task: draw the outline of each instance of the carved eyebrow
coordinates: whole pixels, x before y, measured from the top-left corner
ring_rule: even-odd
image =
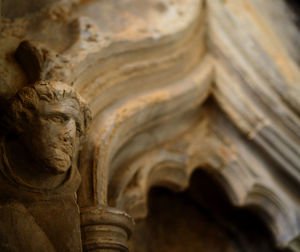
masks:
[[[57,110],[55,111],[51,111],[44,115],[47,119],[48,118],[52,116],[60,116],[64,118],[64,119],[73,118],[74,118],[75,122],[76,122],[76,126],[79,125],[81,126],[83,123],[81,119],[80,121],[80,118],[74,114],[72,113],[64,112]]]
[[[49,118],[55,116],[60,116],[66,119],[69,118],[69,115],[65,115],[67,114],[59,111],[52,111],[46,114],[43,115],[47,118]]]

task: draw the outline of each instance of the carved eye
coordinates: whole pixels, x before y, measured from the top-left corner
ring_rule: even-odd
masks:
[[[68,119],[60,115],[54,115],[50,117],[50,120],[57,123],[63,123]]]

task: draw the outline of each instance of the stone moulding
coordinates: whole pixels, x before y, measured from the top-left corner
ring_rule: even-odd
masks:
[[[295,42],[300,39],[299,32],[292,22],[283,1],[260,0],[178,0],[170,2],[143,1],[144,8],[135,0],[130,0],[132,9],[120,1],[80,1],[66,11],[74,13],[68,18],[61,19],[50,15],[45,18],[31,14],[41,22],[39,27],[32,26],[34,18],[22,17],[9,21],[1,27],[0,43],[6,52],[14,52],[22,40],[29,41],[23,52],[36,52],[32,60],[38,58],[38,67],[32,71],[26,68],[27,60],[19,62],[27,74],[27,78],[16,64],[1,52],[1,61],[8,66],[8,72],[1,65],[1,97],[11,96],[16,90],[37,78],[63,81],[73,86],[89,103],[93,114],[93,122],[86,141],[82,147],[79,164],[82,181],[78,194],[78,203],[81,209],[82,235],[84,250],[88,251],[105,249],[126,250],[126,242],[132,230],[132,220],[125,212],[137,219],[147,217],[147,195],[152,186],[164,186],[176,191],[189,187],[189,179],[195,169],[203,169],[217,177],[233,204],[238,207],[248,207],[261,216],[271,231],[278,247],[299,251],[300,211],[299,201],[300,169],[300,83],[299,57]],[[57,39],[65,44],[59,46],[51,41],[51,27],[58,28]],[[43,26],[49,34],[40,33]],[[281,19],[272,18],[275,14]]]
[[[125,213],[119,210],[111,208],[104,208],[98,207],[96,208],[81,208],[81,227],[83,235],[83,250],[86,251],[103,250],[108,249],[119,251],[128,251],[127,242],[130,236],[133,229],[133,222],[131,217]],[[113,239],[113,237],[118,237],[118,239]]]

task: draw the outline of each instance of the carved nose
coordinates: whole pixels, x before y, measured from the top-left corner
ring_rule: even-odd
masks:
[[[66,127],[66,131],[64,135],[63,140],[66,142],[71,140],[71,141],[75,138],[76,134],[76,124],[74,119],[70,119],[67,124]]]

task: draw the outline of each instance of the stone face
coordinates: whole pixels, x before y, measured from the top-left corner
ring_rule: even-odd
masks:
[[[80,228],[80,218],[75,195],[80,182],[80,177],[77,166],[77,159],[80,140],[86,130],[90,117],[88,109],[80,97],[73,88],[60,82],[42,81],[21,89],[12,100],[3,118],[3,122],[5,129],[1,144],[1,172],[0,207],[1,229],[0,242],[2,251],[82,251]]]
[[[270,251],[275,248],[299,251],[300,213],[299,201],[300,161],[300,93],[299,48],[300,34],[284,1],[261,0],[109,0],[55,0],[39,1],[1,0],[0,63],[1,158],[0,209],[0,234],[4,250],[14,250],[16,245],[26,251],[127,251],[127,239],[133,251],[156,251],[155,242],[167,251],[188,247],[198,251],[202,245],[209,251],[216,244],[213,237],[205,246],[197,238],[203,230],[199,227],[201,223],[220,235],[220,250]],[[207,200],[201,201],[201,193],[208,188],[202,187],[199,193],[187,194],[193,189],[192,176],[198,168],[217,181],[221,198],[230,200],[232,214],[238,209],[249,208],[257,226],[265,228],[270,239],[262,240],[251,233],[241,232],[247,245],[238,248],[228,234],[203,217],[191,204],[203,207],[215,219],[219,214],[209,206],[209,199],[217,198],[218,194],[212,194]],[[175,226],[163,225],[161,220],[168,217],[169,206],[164,199],[177,208],[176,201],[159,194],[148,203],[148,192],[155,186],[167,188],[173,192],[184,191],[179,200],[183,216],[174,210],[173,217],[178,229],[169,240],[173,247],[163,240]],[[89,110],[80,96],[89,104],[93,120],[88,130]],[[157,239],[151,233],[156,224],[161,235]],[[184,223],[192,223],[191,216],[197,219],[195,227],[190,229]],[[235,224],[225,220],[225,228],[234,229]],[[53,87],[57,95],[44,95]],[[150,233],[146,243],[141,245],[143,237]],[[259,242],[267,247],[250,247]],[[19,244],[13,243],[16,238],[22,237]],[[187,197],[192,197],[189,202],[184,203]],[[17,224],[12,226],[8,219]],[[71,100],[69,94],[77,98]]]

